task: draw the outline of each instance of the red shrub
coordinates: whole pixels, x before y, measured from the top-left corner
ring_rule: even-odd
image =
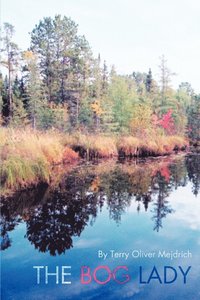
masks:
[[[69,163],[73,161],[78,159],[79,155],[78,157],[78,153],[77,153],[71,149],[67,147],[65,147],[63,154],[63,162],[65,163]]]

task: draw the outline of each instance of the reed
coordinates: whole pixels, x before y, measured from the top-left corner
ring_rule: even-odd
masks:
[[[136,156],[138,155],[138,151],[140,147],[141,143],[139,139],[135,137],[131,136],[125,136],[123,137],[119,137],[117,141],[117,147],[119,155],[120,156]]]
[[[1,183],[3,187],[10,188],[16,188],[16,189],[24,187],[41,182],[49,182],[49,167],[44,160],[41,159],[33,160],[28,159],[13,155],[14,156],[9,156],[7,160],[2,162],[1,169]]]
[[[65,163],[72,163],[78,159],[79,155],[85,158],[91,159],[96,158],[106,158],[122,156],[125,157],[131,157],[156,156],[170,154],[175,150],[182,150],[188,147],[188,142],[184,137],[174,136],[156,135],[139,139],[133,136],[108,136],[101,134],[84,134],[77,132],[70,135],[57,132],[52,130],[45,132],[34,131],[30,129],[20,130],[5,128],[0,128],[0,145],[1,165],[0,169],[1,185],[3,189],[10,188],[18,189],[41,182],[49,182],[52,174],[53,166]]]
[[[1,136],[0,144],[1,166],[0,168],[1,184],[2,189],[11,188],[17,189],[36,184],[39,182],[49,182],[52,171],[52,167],[57,164],[64,163],[69,163],[78,158],[78,155],[71,149],[65,146],[62,142],[62,135],[54,132],[45,132],[45,133],[29,130],[20,131],[16,130],[2,128],[0,131],[0,138]]]
[[[81,156],[85,158],[106,158],[113,157],[118,155],[118,152],[116,142],[116,138],[114,137],[109,137],[102,134],[95,134],[97,135],[92,134],[88,135],[77,132],[71,135],[66,135],[64,138],[64,144],[78,152],[79,152],[80,156]]]

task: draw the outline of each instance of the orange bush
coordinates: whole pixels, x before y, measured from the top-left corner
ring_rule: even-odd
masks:
[[[77,153],[68,147],[65,147],[63,154],[63,162],[65,163],[69,163],[78,159],[79,156],[78,153]]]

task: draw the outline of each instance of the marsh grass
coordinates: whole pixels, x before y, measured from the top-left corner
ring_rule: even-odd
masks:
[[[44,160],[40,159],[34,160],[30,160],[26,158],[22,158],[18,156],[10,156],[7,160],[2,163],[1,170],[1,181],[2,185],[8,188],[19,188],[34,184],[40,181],[44,182],[48,182],[49,180],[49,169],[47,164]]]
[[[107,136],[102,134],[88,135],[77,132],[70,135],[61,133],[54,131],[40,132],[29,129],[24,130],[20,130],[5,128],[0,128],[0,147],[1,163],[0,172],[2,189],[17,189],[26,187],[31,185],[35,185],[40,182],[49,182],[52,174],[53,166],[65,163],[72,163],[78,159],[79,155],[85,158],[104,158],[117,157],[121,155],[125,157],[156,156],[169,154],[176,150],[184,149],[189,145],[185,138],[177,136],[173,136],[155,135],[147,138],[141,139],[131,136]]]
[[[141,139],[134,137],[130,136],[124,137],[119,137],[117,142],[117,146],[118,152],[122,156],[132,156],[137,157],[158,156],[165,155],[173,153],[174,150],[182,150],[188,147],[188,141],[183,137],[175,136],[156,135],[147,137]]]
[[[118,153],[116,141],[116,137],[109,137],[105,135],[101,134],[99,134],[93,135],[95,134],[88,135],[79,133],[75,133],[71,135],[66,135],[64,138],[64,143],[69,147],[78,151],[81,156],[87,158],[102,158],[117,157]]]
[[[1,165],[0,169],[1,185],[2,189],[19,189],[31,185],[35,185],[39,182],[49,182],[52,171],[52,167],[57,164],[64,163],[69,163],[73,160],[77,159],[78,157],[77,153],[65,146],[62,142],[62,137],[59,133],[51,132],[42,133],[29,130],[20,131],[2,128],[0,131],[0,145]]]

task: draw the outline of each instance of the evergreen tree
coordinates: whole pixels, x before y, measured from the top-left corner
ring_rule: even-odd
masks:
[[[81,95],[84,89],[85,92],[86,70],[86,66],[88,66],[88,61],[91,55],[91,52],[88,43],[84,37],[85,36],[79,36],[77,30],[77,24],[69,18],[57,15],[54,19],[50,18],[45,18],[36,26],[31,35],[31,49],[38,55],[41,73],[49,102],[62,103],[67,102],[71,123],[74,127],[78,122]]]
[[[188,115],[188,134],[191,139],[191,140],[196,141],[200,141],[200,95],[196,95],[193,100],[193,102],[189,110]]]
[[[20,81],[16,75],[12,88],[13,102],[13,113],[12,118],[10,122],[10,125],[17,127],[21,127],[25,126],[28,122],[27,117],[28,115],[26,110],[25,110],[23,102],[21,97],[20,88]]]
[[[3,77],[1,73],[0,74],[0,125],[2,125],[3,121]]]
[[[18,46],[13,41],[14,30],[14,26],[8,23],[4,23],[2,33],[1,39],[0,39],[2,43],[2,48],[0,49],[3,55],[1,58],[1,64],[5,67],[6,67],[8,71],[8,75],[7,79],[8,83],[8,100],[7,107],[9,119],[11,120],[13,111],[12,87],[13,80],[13,75],[18,64],[18,60],[19,52]]]
[[[31,51],[25,51],[23,55],[24,61],[26,65],[25,64],[24,70],[26,70],[26,79],[27,99],[27,103],[29,115],[30,121],[31,119],[32,127],[35,129],[41,112],[44,107],[44,98],[42,90],[42,86],[41,83],[39,70],[37,64],[37,56]]]
[[[109,86],[108,81],[108,68],[106,64],[106,61],[104,61],[102,75],[102,93],[103,95],[107,95],[108,89],[108,84]]]
[[[1,90],[2,106],[2,118],[3,124],[8,124],[9,120],[9,111],[10,113],[9,104],[9,99],[8,89],[9,87],[7,74],[4,79],[2,76],[2,86]]]
[[[179,86],[178,91],[182,91],[186,93],[185,94],[191,97],[194,95],[194,91],[190,83],[188,82],[181,82]]]
[[[128,133],[132,116],[132,111],[133,113],[134,105],[139,102],[138,94],[137,96],[135,89],[135,85],[130,81],[132,81],[129,77],[116,75],[114,72],[111,78],[111,82],[109,88],[109,92],[110,104],[112,108],[114,123],[117,124],[117,131],[119,132],[123,132]]]
[[[150,68],[149,71],[146,77],[146,81],[145,84],[147,93],[150,93],[152,90],[152,80],[153,82],[152,77],[152,73]]]
[[[93,62],[93,74],[92,93],[92,99],[91,108],[93,112],[93,115],[94,129],[99,130],[100,124],[100,117],[102,113],[102,76],[101,61],[100,54],[99,54],[97,59],[94,59]]]

